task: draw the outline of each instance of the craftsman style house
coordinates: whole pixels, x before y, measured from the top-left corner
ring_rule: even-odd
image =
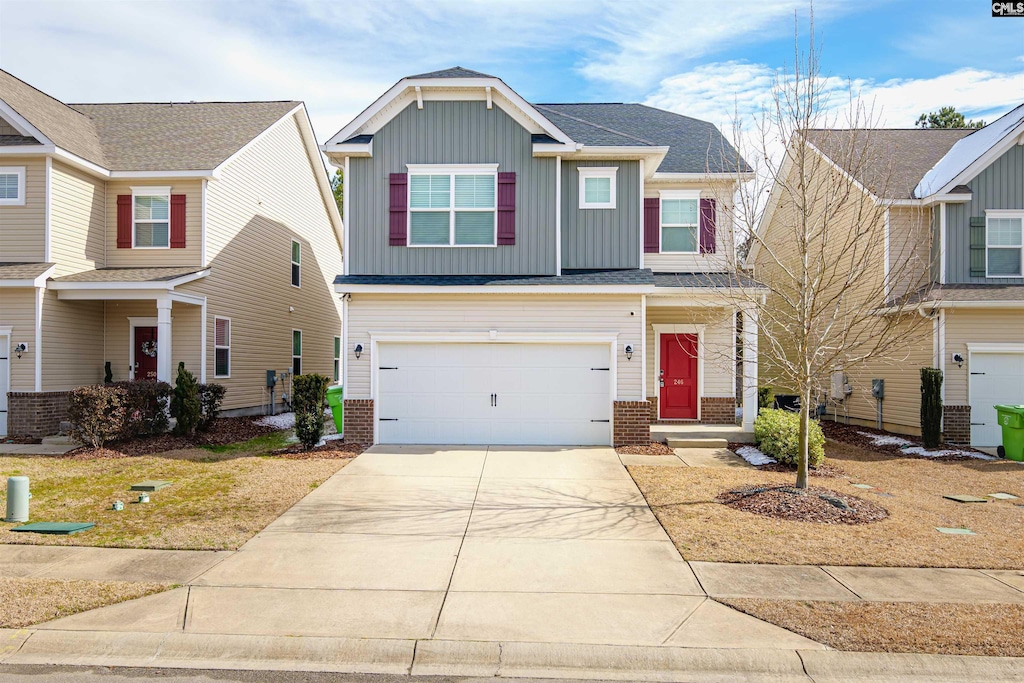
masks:
[[[341,267],[341,222],[303,103],[299,102],[64,104],[0,70],[0,435],[43,436],[57,431],[68,389],[105,380],[107,364],[113,380],[153,377],[172,382],[174,369],[180,361],[202,381],[223,383],[227,388],[224,405],[228,411],[256,411],[267,402],[267,371],[339,373],[341,305],[330,287]]]
[[[756,409],[756,312],[739,310],[729,288],[743,284],[728,272],[731,250],[725,206],[745,165],[712,124],[637,104],[531,104],[498,78],[459,67],[402,79],[320,148],[344,172],[345,264],[334,285],[345,306],[343,331],[346,437],[355,441],[393,443],[614,444],[648,442],[651,420],[732,423],[736,420],[736,324],[742,315],[747,381],[742,383],[744,424],[749,427]],[[707,150],[725,150],[717,161]]]

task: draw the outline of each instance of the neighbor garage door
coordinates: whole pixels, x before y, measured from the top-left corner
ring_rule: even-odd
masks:
[[[970,358],[970,383],[969,387],[971,410],[971,445],[978,447],[993,447],[1001,444],[1001,429],[997,423],[997,417],[993,406],[999,404],[1024,404],[1024,353],[986,353],[972,352]]]
[[[379,443],[467,444],[600,445],[611,443],[611,393],[610,348],[605,344],[402,343],[380,343],[378,350],[378,397]]]

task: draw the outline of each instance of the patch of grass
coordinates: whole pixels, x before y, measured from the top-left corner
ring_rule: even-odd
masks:
[[[236,443],[213,445],[203,445],[202,449],[218,454],[237,454],[241,453],[254,454],[266,454],[274,450],[282,448],[288,445],[288,440],[291,435],[291,431],[278,431]]]
[[[911,602],[843,602],[746,599],[718,599],[724,604],[839,650],[1018,657],[1024,656],[1024,605],[1014,604],[915,603]]]
[[[32,578],[0,578],[0,628],[20,628],[68,616],[80,612],[138,598],[173,588],[170,584],[112,581],[68,580]]]

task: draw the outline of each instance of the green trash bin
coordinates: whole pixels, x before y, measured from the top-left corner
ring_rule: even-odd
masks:
[[[1024,405],[996,405],[997,419],[1002,431],[1002,445],[1000,449],[1000,455],[1009,459],[1017,461],[1024,461]]]
[[[343,435],[343,387],[341,385],[329,387],[326,392],[327,401],[338,433]]]

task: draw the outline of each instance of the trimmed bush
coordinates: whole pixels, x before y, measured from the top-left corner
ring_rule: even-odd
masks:
[[[171,414],[176,420],[174,434],[181,436],[189,436],[194,434],[200,422],[201,408],[199,393],[199,385],[193,374],[184,368],[184,362],[179,362],[177,376],[170,403]]]
[[[327,376],[312,373],[295,376],[293,380],[293,404],[296,420],[296,436],[307,450],[315,447],[322,437],[324,432],[324,408],[327,387],[333,381]]]
[[[943,380],[943,373],[938,368],[920,368],[921,386],[921,397],[920,420],[922,435],[922,441],[925,448],[934,449],[940,445],[943,407],[941,391]]]
[[[100,449],[107,441],[116,439],[122,433],[125,417],[126,389],[116,386],[81,386],[69,392],[68,417],[71,423],[70,436],[80,443]]]
[[[758,410],[770,409],[774,401],[774,393],[770,387],[758,387]]]
[[[779,409],[766,409],[761,411],[754,423],[754,436],[757,447],[764,453],[774,458],[780,463],[796,467],[799,457],[799,414]],[[808,461],[810,467],[816,467],[824,461],[824,436],[818,421],[811,418],[809,422],[808,445]]]
[[[167,431],[169,424],[167,409],[172,387],[168,383],[152,380],[119,381],[110,385],[125,390],[124,406],[125,410],[123,424],[117,439],[129,439],[143,436],[161,434]]]
[[[200,431],[207,431],[219,414],[220,409],[226,390],[225,386],[221,384],[210,383],[210,384],[199,384],[200,417],[198,427]]]

